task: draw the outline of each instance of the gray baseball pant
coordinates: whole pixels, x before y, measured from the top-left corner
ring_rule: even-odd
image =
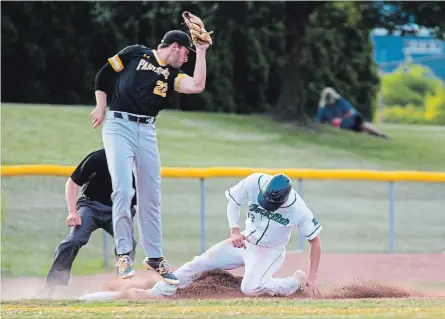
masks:
[[[116,249],[118,254],[125,254],[132,250],[133,227],[130,210],[131,201],[134,193],[132,182],[132,169],[136,180],[137,202],[137,214],[140,243],[147,257],[158,258],[163,256],[163,237],[161,223],[161,211],[160,207],[161,195],[161,167],[155,125],[138,123],[128,120],[128,113],[122,112],[123,118],[114,118],[114,111],[109,111],[106,116],[102,132],[103,142],[110,174],[112,179],[113,223],[114,236]]]

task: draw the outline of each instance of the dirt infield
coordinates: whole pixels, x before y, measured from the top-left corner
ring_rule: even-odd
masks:
[[[322,298],[336,299],[363,298],[386,298],[409,297],[436,296],[445,297],[445,272],[443,268],[445,264],[445,254],[324,254],[322,260],[319,276],[320,289],[322,293]],[[66,287],[59,287],[54,296],[55,299],[73,299],[88,293],[98,291],[124,291],[130,288],[150,289],[159,278],[155,273],[139,270],[135,278],[127,280],[117,279],[114,274],[104,274],[92,276],[73,276],[70,285]],[[228,272],[222,271],[211,271],[186,289],[180,289],[174,298],[189,299],[211,299],[243,297],[239,289],[244,269],[239,268]],[[44,278],[15,278],[2,280],[1,291],[2,300],[38,297],[38,290],[43,286]],[[308,255],[289,252],[284,263],[274,277],[290,276],[296,269],[302,269],[308,273]],[[442,291],[426,291],[424,287],[421,291],[414,287],[423,284],[431,284],[442,286]],[[291,297],[293,298],[303,298],[307,297],[303,292]]]
[[[223,299],[240,298],[244,297],[240,290],[242,277],[236,276],[229,272],[220,270],[209,271],[187,288],[183,289],[179,289],[173,298],[178,299]],[[321,297],[323,299],[346,299],[369,298],[392,298],[415,297],[424,297],[432,295],[402,287],[388,285],[372,282],[360,282],[344,285],[332,286],[324,290]],[[309,298],[310,296],[303,291],[285,298]],[[125,291],[120,299],[132,299]],[[259,297],[271,297],[268,294]],[[276,297],[280,299],[285,297]]]

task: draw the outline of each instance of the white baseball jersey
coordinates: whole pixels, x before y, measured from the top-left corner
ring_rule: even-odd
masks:
[[[296,191],[293,188],[288,199],[279,209],[274,212],[265,211],[258,203],[258,194],[263,187],[272,177],[271,175],[262,173],[253,173],[234,186],[228,189],[225,193],[227,200],[232,201],[240,206],[248,202],[248,213],[245,223],[247,228],[242,232],[253,244],[261,246],[279,248],[286,246],[290,239],[292,228],[297,227],[307,240],[311,240],[319,234],[322,228],[311,211]]]

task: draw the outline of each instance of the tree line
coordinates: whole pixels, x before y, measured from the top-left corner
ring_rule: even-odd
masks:
[[[108,58],[126,46],[137,43],[152,47],[157,46],[165,32],[171,29],[187,30],[181,18],[182,11],[187,10],[201,17],[208,30],[214,30],[215,44],[207,51],[208,77],[206,90],[201,95],[182,95],[170,107],[185,110],[198,110],[214,112],[253,113],[267,112],[281,117],[306,121],[315,115],[321,90],[328,85],[334,87],[367,117],[371,118],[376,101],[379,80],[372,56],[372,45],[369,34],[373,26],[395,27],[408,21],[409,13],[414,13],[418,22],[444,30],[445,4],[433,2],[289,2],[201,2],[197,1],[185,2],[2,2],[2,102],[94,105],[94,79],[96,73]],[[194,56],[190,53],[189,62],[182,68],[189,74],[193,74]],[[392,3],[393,12],[389,15],[382,14],[382,7]]]

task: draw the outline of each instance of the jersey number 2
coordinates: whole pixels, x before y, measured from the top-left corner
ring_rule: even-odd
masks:
[[[159,95],[163,97],[166,97],[166,93],[168,88],[168,83],[164,82],[160,80],[158,80],[155,87],[153,91],[153,93]]]

